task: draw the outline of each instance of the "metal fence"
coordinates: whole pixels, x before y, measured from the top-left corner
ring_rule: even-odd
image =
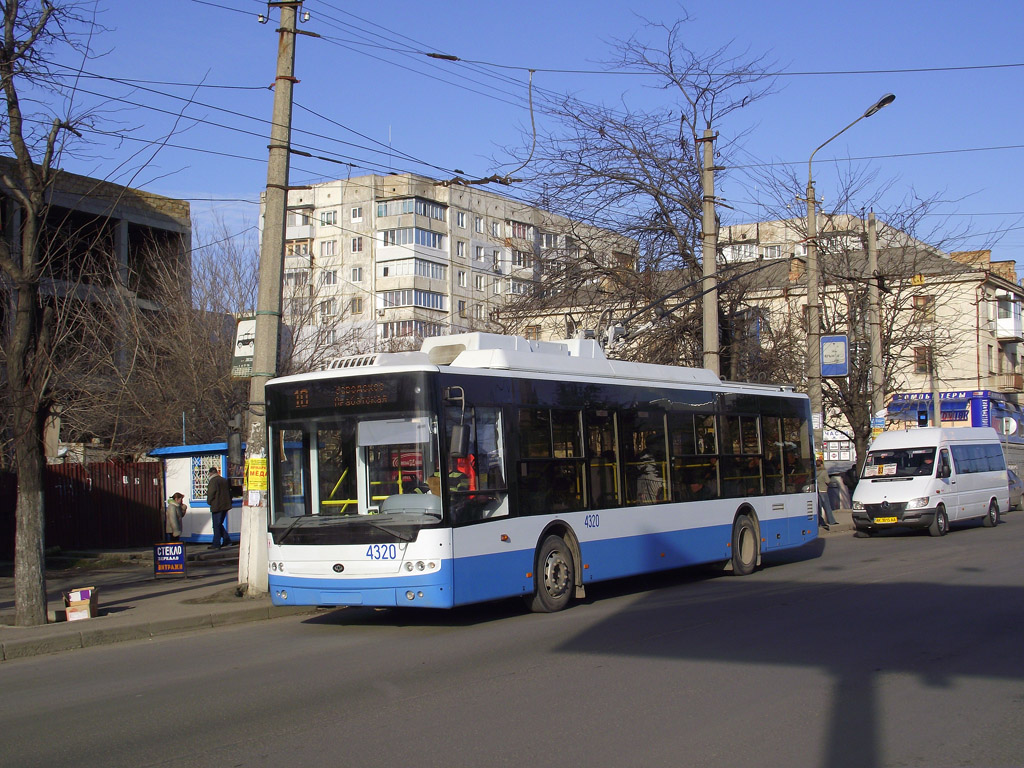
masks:
[[[117,549],[145,546],[158,542],[163,536],[162,470],[160,462],[57,464],[46,466],[44,483],[45,515],[45,546],[66,549]],[[13,558],[17,483],[13,473],[0,473],[0,558]]]

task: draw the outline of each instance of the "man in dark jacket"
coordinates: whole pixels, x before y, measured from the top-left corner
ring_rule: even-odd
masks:
[[[228,511],[233,507],[229,480],[221,475],[216,467],[210,467],[206,499],[212,515],[213,531],[213,536],[211,549],[220,549],[231,544],[225,523]]]

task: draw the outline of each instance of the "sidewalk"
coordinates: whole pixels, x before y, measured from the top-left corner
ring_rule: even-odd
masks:
[[[315,611],[309,607],[274,607],[267,596],[255,599],[236,596],[238,546],[213,553],[205,544],[189,545],[187,576],[154,578],[152,548],[102,553],[89,552],[50,567],[47,573],[48,606],[51,622],[43,627],[14,627],[14,583],[12,565],[4,564],[0,573],[0,659],[5,660],[133,640]],[[63,592],[83,587],[96,587],[98,591],[98,617],[68,622],[63,620]]]

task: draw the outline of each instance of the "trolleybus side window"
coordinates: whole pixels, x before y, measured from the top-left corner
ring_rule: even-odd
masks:
[[[717,498],[719,494],[718,465],[715,443],[714,416],[682,412],[668,414],[671,442],[672,495],[675,501],[696,501]]]
[[[589,507],[593,509],[604,509],[617,507],[621,505],[620,482],[615,413],[606,409],[593,409],[586,412],[586,449],[589,469],[588,474],[590,499]]]
[[[782,469],[783,460],[782,455],[783,445],[780,419],[775,416],[764,416],[761,421],[763,436],[765,492],[769,495],[773,495],[783,493],[784,487]]]
[[[524,514],[542,514],[552,511],[569,511],[582,509],[585,489],[582,441],[581,411],[570,409],[522,408],[517,415],[522,456],[518,468],[519,505]]]
[[[665,416],[664,411],[653,409],[641,409],[633,411],[623,411],[619,413],[621,424],[620,436],[623,447],[623,460],[626,477],[625,487],[627,504],[649,504],[667,501],[668,473]]]
[[[760,440],[758,418],[754,416],[745,416],[723,415],[722,420],[723,429],[722,454],[722,473],[723,495],[727,497],[742,497],[763,495],[761,471]]]
[[[811,450],[806,421],[798,418],[784,418],[782,422],[783,428],[783,478],[787,492],[793,493],[800,492],[804,486],[812,482],[813,478],[811,471]]]

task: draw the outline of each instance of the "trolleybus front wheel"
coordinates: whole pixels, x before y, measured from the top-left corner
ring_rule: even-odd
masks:
[[[534,592],[527,602],[533,612],[554,612],[565,608],[570,602],[575,586],[573,557],[565,541],[559,536],[549,535],[543,541],[537,551],[534,578]]]

